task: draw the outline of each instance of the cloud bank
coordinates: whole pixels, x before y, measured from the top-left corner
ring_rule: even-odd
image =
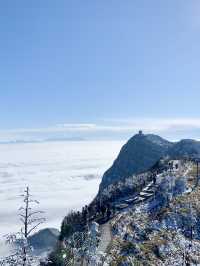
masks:
[[[1,249],[1,239],[6,233],[18,231],[21,225],[16,212],[21,205],[22,198],[17,195],[21,195],[25,187],[29,185],[34,198],[40,201],[39,209],[45,211],[44,215],[47,220],[43,227],[59,227],[64,215],[72,209],[81,209],[84,205],[89,203],[95,196],[98,191],[98,187],[102,176],[106,169],[108,169],[117,155],[121,147],[124,143],[121,141],[96,141],[86,142],[81,142],[41,143],[35,144],[1,145],[0,154],[0,200],[1,204],[0,213],[0,251]]]
[[[134,134],[141,129],[146,133],[152,133],[159,134],[170,139],[187,138],[199,138],[200,130],[200,118],[167,118],[163,119],[157,118],[132,118],[128,119],[107,119],[103,120],[98,123],[68,123],[58,124],[54,126],[49,127],[31,128],[22,128],[6,130],[0,130],[0,142],[19,141],[36,141],[55,140],[98,139],[121,139],[129,137]]]

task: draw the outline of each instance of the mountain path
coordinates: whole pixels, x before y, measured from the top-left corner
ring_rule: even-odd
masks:
[[[111,226],[110,221],[106,223],[101,225],[100,227],[101,237],[100,243],[98,248],[98,252],[106,253],[106,251],[112,239]]]
[[[106,253],[106,251],[108,247],[111,242],[112,238],[111,225],[111,220],[106,223],[101,225],[100,227],[101,237],[100,243],[98,247],[98,252]],[[144,194],[144,191],[146,195],[143,195],[142,201],[144,198],[152,196],[152,191],[148,191],[151,189],[152,189],[152,182],[151,182],[139,193],[143,192]],[[136,196],[137,200],[139,199],[138,195],[137,197]],[[136,203],[135,201],[134,203]]]
[[[122,212],[131,208],[135,205],[148,199],[154,195],[156,188],[157,190],[158,185],[161,181],[163,177],[162,175],[158,175],[157,178],[157,182],[150,181],[140,192],[137,196],[133,198],[128,198],[130,199],[121,202],[122,205],[130,205],[127,207],[123,208],[122,206],[121,211]],[[100,226],[101,238],[100,243],[98,247],[98,252],[102,253],[106,253],[108,247],[112,240],[111,220]],[[185,175],[188,173],[189,167],[186,167],[188,168],[183,171],[182,170],[182,174]],[[131,204],[124,204],[125,202],[128,203],[128,202]],[[180,172],[179,172],[178,170],[179,174],[181,174]],[[118,215],[120,212],[119,210]]]

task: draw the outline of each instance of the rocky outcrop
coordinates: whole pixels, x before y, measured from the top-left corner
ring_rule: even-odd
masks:
[[[117,158],[114,162],[110,169],[107,170],[104,175],[100,187],[100,192],[107,186],[112,183],[117,181],[122,180],[130,176],[141,173],[146,171],[154,165],[160,158],[166,154],[169,149],[173,144],[170,142],[161,138],[161,137],[154,135],[146,135],[139,133],[131,138],[122,148]]]
[[[101,193],[105,188],[114,183],[125,180],[128,177],[142,173],[148,170],[154,166],[162,157],[168,156],[171,158],[196,157],[200,157],[200,142],[193,140],[182,140],[179,142],[170,142],[164,139],[159,136],[151,134],[146,135],[141,132],[132,137],[122,148],[117,158],[114,162],[112,166],[107,170],[103,176],[102,181],[100,185],[99,193]]]

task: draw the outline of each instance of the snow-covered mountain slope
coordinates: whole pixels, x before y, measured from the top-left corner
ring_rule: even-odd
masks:
[[[77,238],[75,251],[77,260],[88,263],[79,265],[100,266],[121,266],[142,265],[146,266],[189,265],[200,265],[200,186],[198,168],[194,157],[198,160],[200,153],[199,142],[189,140],[185,140],[175,143],[171,143],[155,135],[144,135],[140,132],[125,144],[113,165],[105,174],[98,194],[89,206],[84,206],[81,212],[72,212],[65,217],[62,223],[60,239],[61,247],[54,254],[54,261],[60,258],[60,254],[66,251],[66,247],[74,252],[74,245],[70,244]],[[91,253],[91,235],[88,229],[93,222],[98,223],[100,229],[99,234]]]
[[[109,247],[110,247],[106,257],[106,265],[146,265],[152,266],[157,265],[161,266],[170,265],[200,265],[200,187],[196,186],[195,165],[190,162],[181,162],[178,169],[171,169],[159,174],[156,179],[155,188],[153,195],[137,202],[136,204],[130,204],[129,207],[122,209],[111,221],[113,237]],[[152,190],[151,185],[145,187],[140,194],[144,195],[147,191]]]

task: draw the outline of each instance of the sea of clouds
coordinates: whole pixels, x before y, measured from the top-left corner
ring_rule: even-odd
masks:
[[[64,215],[72,209],[81,209],[82,206],[89,203],[93,199],[97,192],[101,177],[105,170],[110,166],[117,155],[123,143],[122,141],[64,141],[62,142],[28,143],[8,144],[1,144],[0,149],[0,240],[4,234],[17,231],[20,227],[20,223],[17,214],[18,209],[22,203],[22,199],[19,195],[23,193],[23,191],[27,185],[30,187],[31,192],[36,199],[40,201],[40,209],[46,212],[44,215],[48,221],[42,227],[55,227],[59,228],[61,222]]]

